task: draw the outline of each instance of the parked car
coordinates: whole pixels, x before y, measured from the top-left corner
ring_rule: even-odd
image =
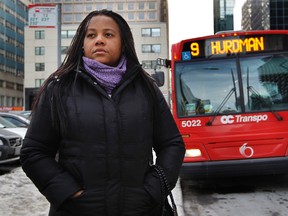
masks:
[[[9,113],[18,114],[30,120],[31,116],[31,110],[26,110],[24,111],[9,111]]]
[[[15,133],[8,131],[4,129],[0,129],[0,165],[14,162],[18,161],[20,156],[20,152],[23,142],[23,140],[21,136]]]
[[[30,123],[30,120],[20,114],[11,113],[5,112],[0,112],[0,116],[5,119],[12,123],[18,127],[28,127]]]
[[[13,132],[19,135],[24,139],[25,135],[26,135],[27,129],[26,127],[18,127],[12,123],[0,116],[0,129],[1,129]]]
[[[26,110],[19,113],[20,114],[24,116],[28,119],[30,119],[31,115],[31,110]]]

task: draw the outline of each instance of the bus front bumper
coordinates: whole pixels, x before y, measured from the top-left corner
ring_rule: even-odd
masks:
[[[253,175],[259,175],[282,174],[288,174],[288,157],[278,157],[276,158],[271,158],[249,159],[237,160],[217,161],[195,162],[188,162],[183,163],[180,173],[180,179],[207,179],[212,178],[231,177]]]

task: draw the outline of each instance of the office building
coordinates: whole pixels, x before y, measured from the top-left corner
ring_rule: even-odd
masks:
[[[25,88],[25,109],[30,109],[34,95],[41,85],[48,76],[57,69],[59,63],[57,54],[61,52],[61,62],[64,58],[67,50],[79,24],[88,13],[94,10],[109,9],[121,14],[128,22],[132,30],[135,41],[136,52],[142,65],[148,73],[153,73],[156,66],[156,58],[168,58],[169,54],[168,46],[168,13],[166,0],[148,0],[144,1],[134,0],[81,0],[72,0],[68,1],[64,0],[34,0],[34,4],[53,4],[61,6],[61,14],[59,20],[61,20],[61,35],[57,27],[53,28],[37,27],[30,28],[28,25],[25,29],[25,80],[24,84]],[[161,89],[165,97],[169,102],[169,75],[167,69],[161,69],[165,74],[165,84]],[[60,47],[56,46],[60,38]]]
[[[280,29],[278,30],[288,29],[288,0],[247,0],[244,4],[242,8],[242,26],[243,30],[273,30]]]
[[[0,0],[0,110],[10,109],[12,107],[23,107],[23,96],[24,60],[24,27],[27,23],[27,6],[30,1],[26,0]]]
[[[216,33],[222,31],[226,31],[233,30],[234,28],[233,16],[233,12],[235,4],[235,0],[213,0],[214,4],[214,33]]]

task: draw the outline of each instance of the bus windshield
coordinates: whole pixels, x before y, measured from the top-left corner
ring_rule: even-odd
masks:
[[[249,55],[220,59],[213,59],[194,61],[183,61],[175,62],[175,86],[177,106],[177,116],[183,117],[199,115],[232,114],[249,112],[268,111],[279,111],[288,109],[288,53],[276,54]]]

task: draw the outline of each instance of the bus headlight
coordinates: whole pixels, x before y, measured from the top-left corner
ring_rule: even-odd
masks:
[[[198,157],[202,156],[201,151],[198,149],[188,149],[187,151],[186,149],[185,157]]]

